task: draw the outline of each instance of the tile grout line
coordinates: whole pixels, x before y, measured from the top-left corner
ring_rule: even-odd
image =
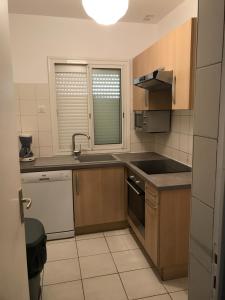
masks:
[[[131,233],[125,234],[121,234],[110,236],[105,236],[103,232],[103,237],[106,243],[109,252],[100,253],[92,255],[84,256],[79,256],[78,251],[77,242],[82,240],[78,240],[78,241],[75,239],[70,242],[75,242],[74,244],[77,255],[77,257],[61,259],[56,260],[48,262],[49,263],[58,261],[69,260],[78,260],[80,275],[80,279],[60,282],[47,284],[45,286],[44,281],[44,269],[43,271],[43,275],[42,279],[43,283],[43,287],[48,286],[60,284],[71,282],[81,281],[82,287],[82,292],[85,300],[84,286],[83,282],[85,279],[89,279],[93,278],[102,277],[118,274],[120,280],[124,291],[126,295],[127,299],[129,299],[124,285],[121,278],[120,274],[125,273],[127,273],[139,270],[147,269],[151,269],[152,268],[149,264],[149,267],[142,268],[125,271],[119,272],[115,261],[113,255],[113,253],[120,253],[137,250],[139,249],[142,253],[142,251],[140,247],[138,247],[134,249],[129,249],[112,252],[110,249],[107,239],[107,238],[115,236],[121,236],[128,235]],[[82,276],[80,258],[85,257],[98,256],[104,254],[108,254],[110,255],[112,259],[117,272],[118,273],[113,273],[101,275],[93,276],[85,278],[82,278]],[[165,290],[165,293],[161,294],[157,294],[159,295],[163,295],[168,294],[171,299],[173,299],[172,298],[171,294],[180,292],[188,290],[187,288],[181,289],[177,291],[174,291],[170,292],[162,282],[162,284]],[[153,296],[149,296],[149,297],[158,296],[156,295],[151,295]],[[143,298],[138,298],[135,300],[141,299],[145,299]],[[91,240],[94,238],[90,238],[87,240]],[[55,243],[56,247],[58,243]]]
[[[49,286],[63,284],[71,282],[74,282],[81,281],[81,277],[80,279],[72,280],[62,281],[54,283],[45,284],[43,285],[44,287]]]
[[[106,236],[103,231],[103,236],[93,237],[86,238],[80,239],[76,239],[76,238],[75,236],[75,241],[79,241],[88,240],[102,238],[110,237],[119,236],[128,235],[132,233],[123,233],[119,234],[109,235]],[[80,236],[82,236],[81,234]]]
[[[75,244],[78,257],[78,262],[80,271],[81,283],[82,287],[82,291],[84,299],[85,300],[85,298],[84,285],[83,281],[81,269],[80,258],[79,257],[77,243],[76,238],[75,240]]]
[[[123,283],[119,272],[117,266],[115,262],[111,251],[107,241],[106,236],[105,239],[107,246],[109,250],[109,252],[113,261],[114,264],[116,268],[117,272],[118,275],[124,291],[127,298],[127,300],[129,300],[129,298],[126,291],[125,287]]]
[[[131,300],[140,300],[144,299],[142,300],[152,298],[154,297],[168,295],[170,297],[169,293],[164,293],[162,294],[157,294],[149,296],[142,298],[144,297],[140,298],[136,298]]]

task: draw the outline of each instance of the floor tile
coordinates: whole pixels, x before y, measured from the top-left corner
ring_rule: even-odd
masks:
[[[136,250],[131,250],[119,252],[112,253],[115,263],[119,272],[134,270],[145,268],[149,268],[150,267],[145,257],[140,249],[134,249]]]
[[[174,293],[170,293],[170,295],[172,299],[173,300],[188,300],[188,292],[187,290],[185,291],[176,292]]]
[[[77,257],[77,251],[76,247],[75,240],[66,242],[51,243],[47,243],[47,256],[48,262],[50,261],[54,261],[64,259],[68,259]]]
[[[116,275],[111,275],[92,278],[86,279],[84,279],[83,284],[84,288],[85,298],[87,300],[127,300],[127,298],[121,282],[118,274],[114,274]]]
[[[44,271],[44,285],[54,284],[62,282],[77,280],[81,278],[80,273],[79,263],[77,258],[74,259],[62,260],[51,262],[46,263]]]
[[[137,249],[138,247],[138,246],[131,234],[126,234],[128,235],[123,235],[106,237],[107,242],[109,246],[111,252],[123,251],[128,250]]]
[[[125,228],[127,229],[116,230],[104,232],[104,234],[106,237],[111,236],[115,236],[119,235],[130,234],[130,232],[129,228]]]
[[[175,279],[166,281],[163,282],[163,284],[166,289],[169,293],[174,292],[180,291],[182,290],[186,290],[188,287],[188,280],[185,276],[184,278]]]
[[[45,286],[43,289],[43,295],[42,300],[84,300],[84,299],[81,280],[77,281],[75,281],[57,284],[53,285]]]
[[[127,294],[129,299],[134,299],[141,298],[158,295],[167,293],[167,292],[160,281],[154,273],[152,269],[148,268],[150,269],[144,269],[133,271],[122,273],[120,273],[121,278]]]
[[[88,256],[79,258],[80,262],[81,272],[82,278],[87,278],[97,276],[106,275],[110,274],[117,273],[117,270],[115,265],[111,256],[111,254],[99,254],[101,255]]]
[[[94,239],[85,240],[77,241],[78,256],[87,256],[100,254],[109,252],[109,251],[105,238],[96,238]]]
[[[79,240],[84,240],[88,239],[99,238],[104,237],[104,234],[102,233],[94,233],[90,234],[85,234],[76,236],[76,240],[78,241]]]
[[[150,297],[138,299],[141,300],[171,300],[170,296],[168,295],[170,294],[164,294],[162,295],[161,295]]]
[[[71,238],[61,239],[54,240],[51,240],[47,241],[47,244],[56,244],[60,243],[69,242],[75,241],[75,237]]]

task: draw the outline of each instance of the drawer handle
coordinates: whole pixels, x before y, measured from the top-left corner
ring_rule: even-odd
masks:
[[[79,175],[80,174],[76,173],[76,194],[79,194]]]
[[[127,180],[126,181],[127,183],[133,190],[137,195],[141,195],[140,194],[137,190],[138,189],[135,189],[131,183]]]
[[[172,90],[172,99],[174,106],[176,103],[176,77],[175,75],[173,79]]]

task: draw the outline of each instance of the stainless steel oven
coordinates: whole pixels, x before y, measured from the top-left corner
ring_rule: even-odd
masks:
[[[132,221],[143,237],[144,237],[145,231],[145,182],[141,179],[135,174],[129,170],[128,173],[127,181],[128,195],[128,215],[129,217]]]

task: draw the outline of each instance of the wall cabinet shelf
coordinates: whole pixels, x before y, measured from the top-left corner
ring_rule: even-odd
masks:
[[[145,50],[133,59],[133,79],[150,73],[159,68],[165,68],[165,70],[174,70],[174,86],[172,98],[172,110],[183,109],[191,109],[193,104],[194,78],[195,59],[196,39],[196,19],[192,18],[181,26],[170,32],[150,47]],[[133,111],[141,110],[168,109],[168,106],[171,106],[167,99],[160,96],[161,102],[157,104],[157,95],[150,93],[147,95],[144,89],[134,86],[133,91]]]

